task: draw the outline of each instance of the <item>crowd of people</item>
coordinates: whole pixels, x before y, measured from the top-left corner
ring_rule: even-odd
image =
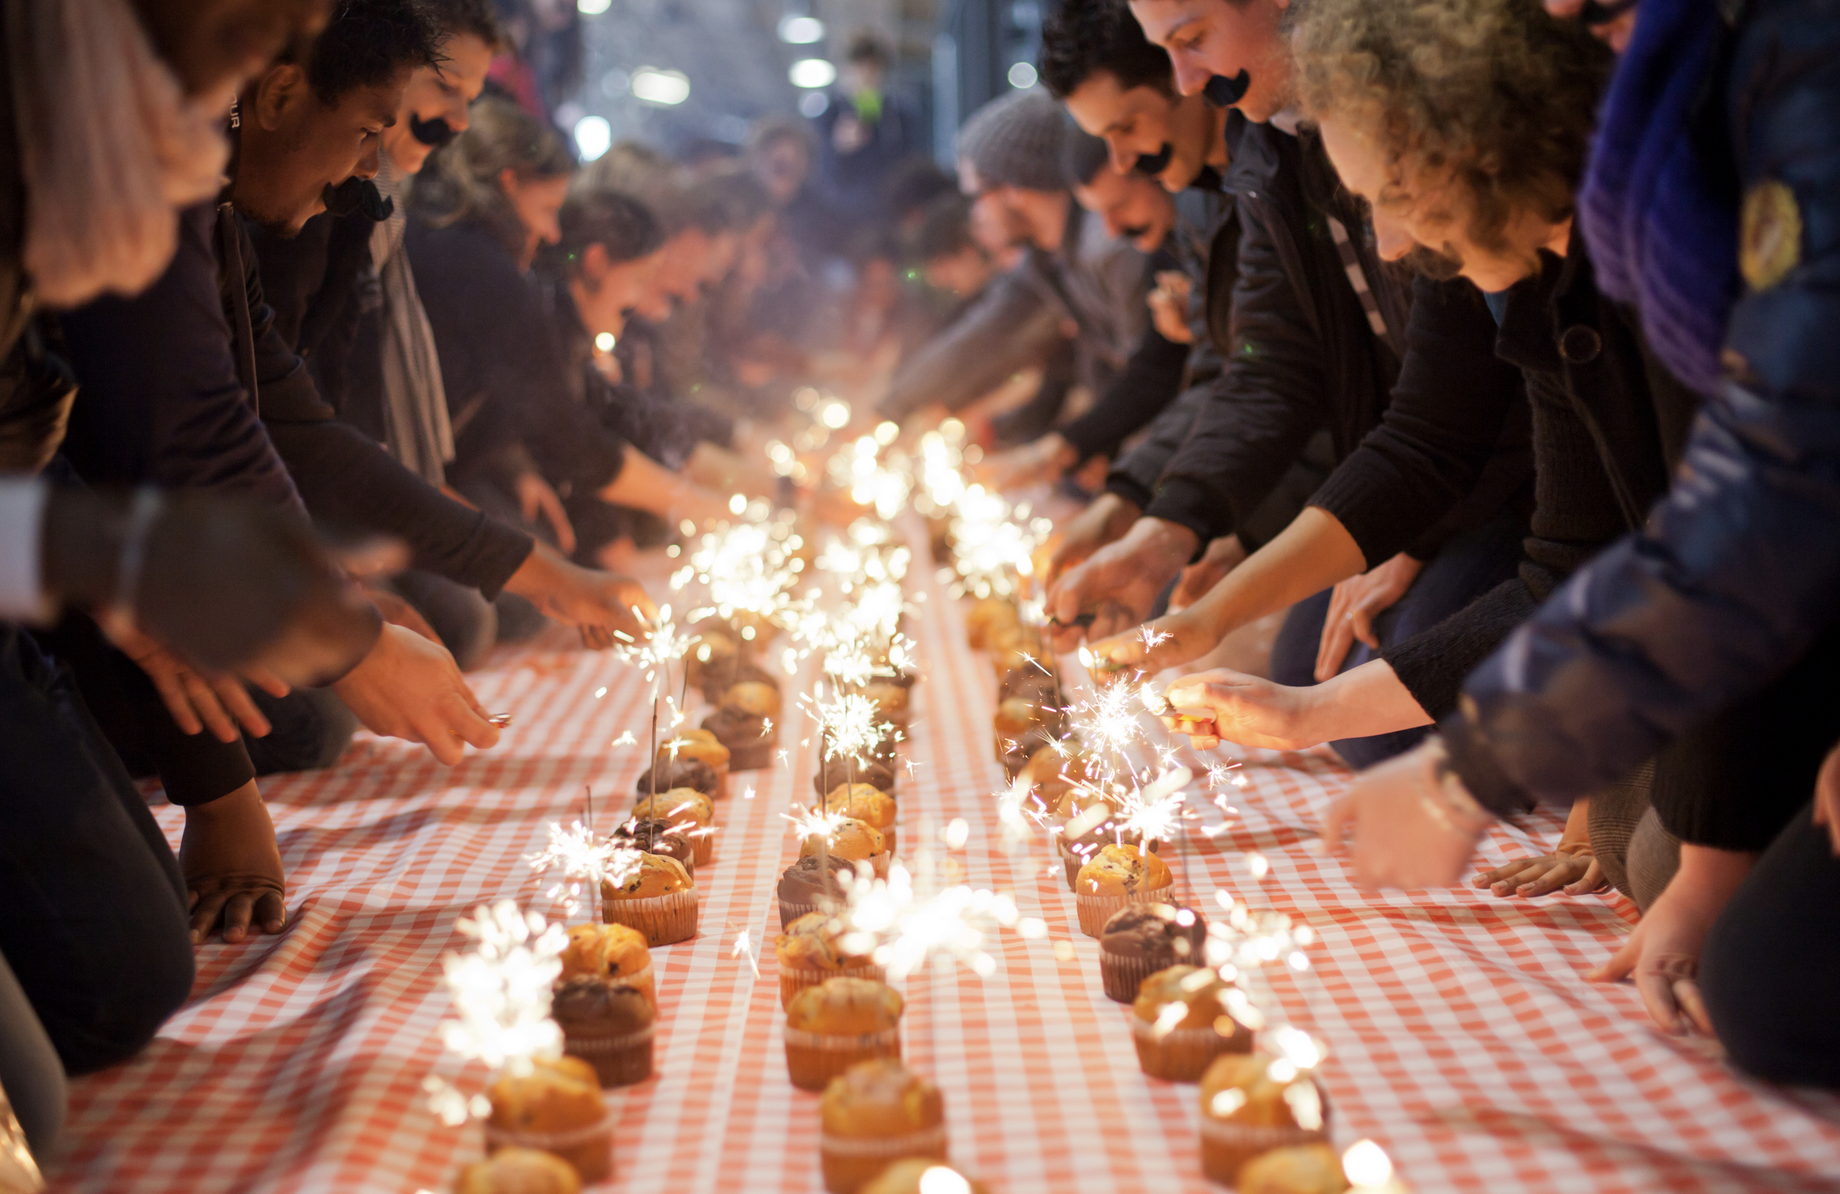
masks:
[[[762,118],[745,145],[684,153],[626,141],[584,165],[551,123],[542,59],[561,42],[489,0],[17,0],[0,31],[10,82],[0,97],[0,853],[0,1082],[35,1149],[56,1140],[66,1079],[130,1059],[191,993],[195,944],[283,931],[286,883],[261,777],[333,765],[358,727],[423,745],[445,765],[500,734],[464,677],[493,647],[563,623],[591,650],[644,634],[653,599],[627,575],[636,552],[728,516],[733,496],[823,506],[817,388],[845,399],[847,435],[890,421],[907,437],[958,419],[991,487],[1053,486],[1083,504],[1057,537],[1046,595],[1057,650],[1086,641],[1101,672],[1182,671],[1166,691],[1195,747],[1330,745],[1358,774],[1323,826],[1364,885],[1421,888],[1459,883],[1486,827],[1541,803],[1571,810],[1556,852],[1472,877],[1502,898],[1617,888],[1643,916],[1598,978],[1633,977],[1660,1028],[1715,1036],[1738,1067],[1770,1081],[1840,1086],[1831,943],[1840,933],[1840,714],[1819,695],[1839,658],[1829,602],[1840,589],[1840,31],[1819,0],[1064,0],[1044,24],[1039,86],[990,101],[958,133],[955,178],[933,163],[874,37],[850,43],[844,89],[818,119]],[[177,855],[146,806],[144,777],[186,812]],[[1281,619],[1268,653],[1232,649],[1236,630]]]

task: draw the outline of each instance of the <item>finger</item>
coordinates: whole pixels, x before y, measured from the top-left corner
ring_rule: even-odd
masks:
[[[236,741],[238,734],[237,728],[209,686],[201,677],[188,670],[180,673],[180,682],[192,707],[197,711],[212,734],[222,742],[229,743]]]
[[[462,700],[449,702],[443,720],[442,730],[480,749],[487,749],[497,744],[500,731],[489,721],[489,714],[479,707],[470,690],[461,686]]]
[[[291,691],[291,686],[268,669],[259,665],[250,665],[243,670],[243,678],[277,699],[287,697]]]
[[[1582,895],[1597,891],[1605,885],[1605,876],[1601,866],[1597,860],[1593,859],[1579,879],[1566,887],[1565,892],[1569,895]]]
[[[1608,960],[1589,973],[1589,980],[1597,982],[1618,982],[1629,976],[1640,956],[1640,934],[1632,934]]]
[[[281,932],[285,925],[286,917],[285,899],[283,893],[271,890],[262,893],[255,906],[251,921],[265,933],[274,934]]]
[[[628,606],[638,610],[642,620],[649,621],[657,618],[659,610],[657,605],[645,590],[634,584],[630,589]]]
[[[1366,601],[1357,604],[1351,612],[1352,616],[1349,623],[1352,636],[1376,651],[1380,647],[1374,627],[1374,618],[1377,611]]]
[[[1694,979],[1680,978],[1673,980],[1672,991],[1677,1005],[1681,1008],[1686,1020],[1705,1037],[1716,1037],[1697,984]]]
[[[1666,1032],[1677,1035],[1684,1033],[1689,1023],[1682,1014],[1674,993],[1675,979],[1667,974],[1644,970],[1637,973],[1636,984],[1652,1021]]]
[[[266,737],[271,731],[272,725],[256,705],[238,680],[232,677],[216,677],[211,682],[211,687],[225,707],[245,732],[256,738]]]
[[[237,944],[247,937],[256,894],[246,891],[238,891],[231,895],[225,906],[223,914],[222,935],[226,943]]]
[[[1326,682],[1338,674],[1352,644],[1354,635],[1351,622],[1344,617],[1326,621],[1323,628],[1314,675],[1317,682]]]
[[[1320,828],[1321,836],[1331,854],[1343,853],[1345,830],[1355,816],[1354,797],[1345,796],[1330,805],[1323,815]]]
[[[212,891],[201,894],[190,915],[191,936],[194,944],[200,943],[211,934],[228,899],[228,891]]]
[[[1556,860],[1546,870],[1521,886],[1518,891],[1522,896],[1535,897],[1547,895],[1563,886],[1571,877],[1573,873],[1569,864]]]
[[[441,729],[421,736],[421,740],[438,762],[445,766],[455,766],[465,758],[464,745],[460,738],[452,731]]]
[[[1216,736],[1206,735],[1190,735],[1190,742],[1191,748],[1200,751],[1212,750],[1221,745],[1222,740]]]
[[[203,731],[203,723],[191,705],[183,687],[171,670],[163,668],[156,668],[148,673],[169,713],[180,730],[187,735],[195,735]]]

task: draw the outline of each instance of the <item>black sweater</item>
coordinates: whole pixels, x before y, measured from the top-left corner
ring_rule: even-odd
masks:
[[[456,457],[447,474],[457,486],[479,480],[504,481],[521,449],[562,496],[595,494],[616,478],[624,463],[625,441],[604,429],[584,406],[569,397],[576,385],[534,284],[485,224],[464,221],[437,228],[419,217],[412,217],[405,243],[436,341],[455,439]]]
[[[1543,270],[1510,290],[1499,328],[1475,289],[1421,284],[1412,322],[1408,363],[1382,423],[1339,468],[1311,501],[1335,515],[1356,539],[1370,568],[1403,548],[1473,489],[1515,408],[1514,388],[1499,377],[1502,368],[1520,374],[1531,413],[1534,501],[1520,574],[1436,626],[1383,652],[1424,710],[1438,718],[1454,709],[1463,681],[1564,579],[1605,546],[1642,523],[1647,508],[1667,490],[1668,456],[1662,428],[1686,423],[1681,390],[1652,384],[1637,336],[1617,307],[1598,295],[1582,243],[1575,239],[1566,259],[1543,253]],[[1455,375],[1470,384],[1450,385],[1452,362],[1463,364]],[[1441,364],[1435,372],[1414,367],[1414,360]]]

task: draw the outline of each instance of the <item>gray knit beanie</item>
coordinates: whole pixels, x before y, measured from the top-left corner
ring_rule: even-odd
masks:
[[[1062,142],[1069,123],[1059,104],[1042,90],[1010,92],[989,102],[975,112],[959,131],[957,146],[959,159],[970,162],[984,187],[1012,186],[1055,193],[1066,189],[1062,171]]]

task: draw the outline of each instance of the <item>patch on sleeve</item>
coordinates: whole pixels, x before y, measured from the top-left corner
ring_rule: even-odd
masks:
[[[1740,270],[1752,290],[1761,291],[1775,286],[1800,263],[1803,232],[1803,222],[1793,190],[1785,183],[1773,179],[1764,181],[1747,190],[1742,205],[1739,256]]]

